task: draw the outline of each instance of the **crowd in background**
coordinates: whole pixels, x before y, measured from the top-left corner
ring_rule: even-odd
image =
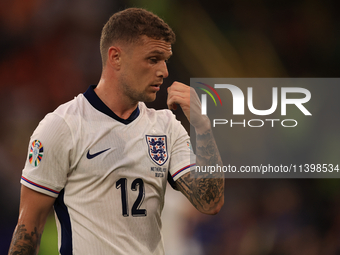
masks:
[[[124,8],[135,6],[147,8],[162,17],[175,30],[177,41],[173,48],[174,55],[168,65],[170,76],[165,81],[156,101],[148,105],[157,109],[166,108],[166,87],[176,80],[189,84],[191,77],[338,77],[340,68],[340,25],[338,11],[340,7],[339,1],[303,0],[274,1],[262,0],[232,0],[228,1],[206,0],[177,1],[163,0],[154,1],[120,0],[63,0],[59,1],[45,0],[13,0],[0,2],[0,170],[0,255],[6,254],[18,216],[21,172],[24,165],[30,135],[43,117],[58,106],[86,90],[89,85],[98,83],[101,71],[101,62],[99,48],[99,39],[102,26],[113,13]],[[226,179],[225,204],[220,213],[215,216],[206,216],[199,213],[179,194],[169,187],[163,216],[165,244],[167,255],[267,255],[327,255],[340,254],[340,181],[336,179]],[[317,122],[307,133],[314,140],[301,155],[307,159],[321,153],[325,160],[339,160],[339,126],[322,125]],[[56,254],[55,246],[49,244],[44,238],[40,254]],[[180,110],[175,113],[189,132],[190,126]],[[278,146],[275,141],[265,140],[264,144],[270,148]],[[55,228],[52,224],[46,226],[46,233]],[[231,150],[238,145],[232,141],[228,146]],[[265,156],[276,157],[274,149]],[[333,117],[338,119],[338,113],[336,108]]]

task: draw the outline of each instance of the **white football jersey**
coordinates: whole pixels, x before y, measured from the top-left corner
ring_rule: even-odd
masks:
[[[189,136],[170,110],[156,110],[147,108],[144,103],[139,103],[137,108],[127,120],[120,119],[101,101],[94,91],[95,86],[91,86],[88,90],[71,101],[58,107],[54,112],[49,114],[41,121],[31,137],[28,150],[28,156],[22,176],[21,183],[29,188],[57,198],[54,206],[59,237],[58,241],[60,254],[74,254],[78,255],[89,254],[164,254],[161,232],[161,217],[168,174],[169,172],[174,181],[187,172],[194,168],[194,156],[190,146]]]

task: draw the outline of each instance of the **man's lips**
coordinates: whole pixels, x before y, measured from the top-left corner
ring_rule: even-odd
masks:
[[[150,86],[155,90],[158,91],[160,90],[161,82],[160,84],[155,84]]]

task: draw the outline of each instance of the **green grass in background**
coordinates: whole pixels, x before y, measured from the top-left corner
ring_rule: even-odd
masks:
[[[52,212],[48,217],[45,226],[41,241],[39,255],[57,255],[59,254],[58,249],[58,242],[57,237],[58,239],[57,231],[54,214]]]

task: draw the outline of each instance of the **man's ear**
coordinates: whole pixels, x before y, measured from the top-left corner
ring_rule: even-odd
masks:
[[[119,70],[121,66],[121,49],[119,47],[115,46],[111,46],[108,50],[108,64],[114,68],[114,69]]]

